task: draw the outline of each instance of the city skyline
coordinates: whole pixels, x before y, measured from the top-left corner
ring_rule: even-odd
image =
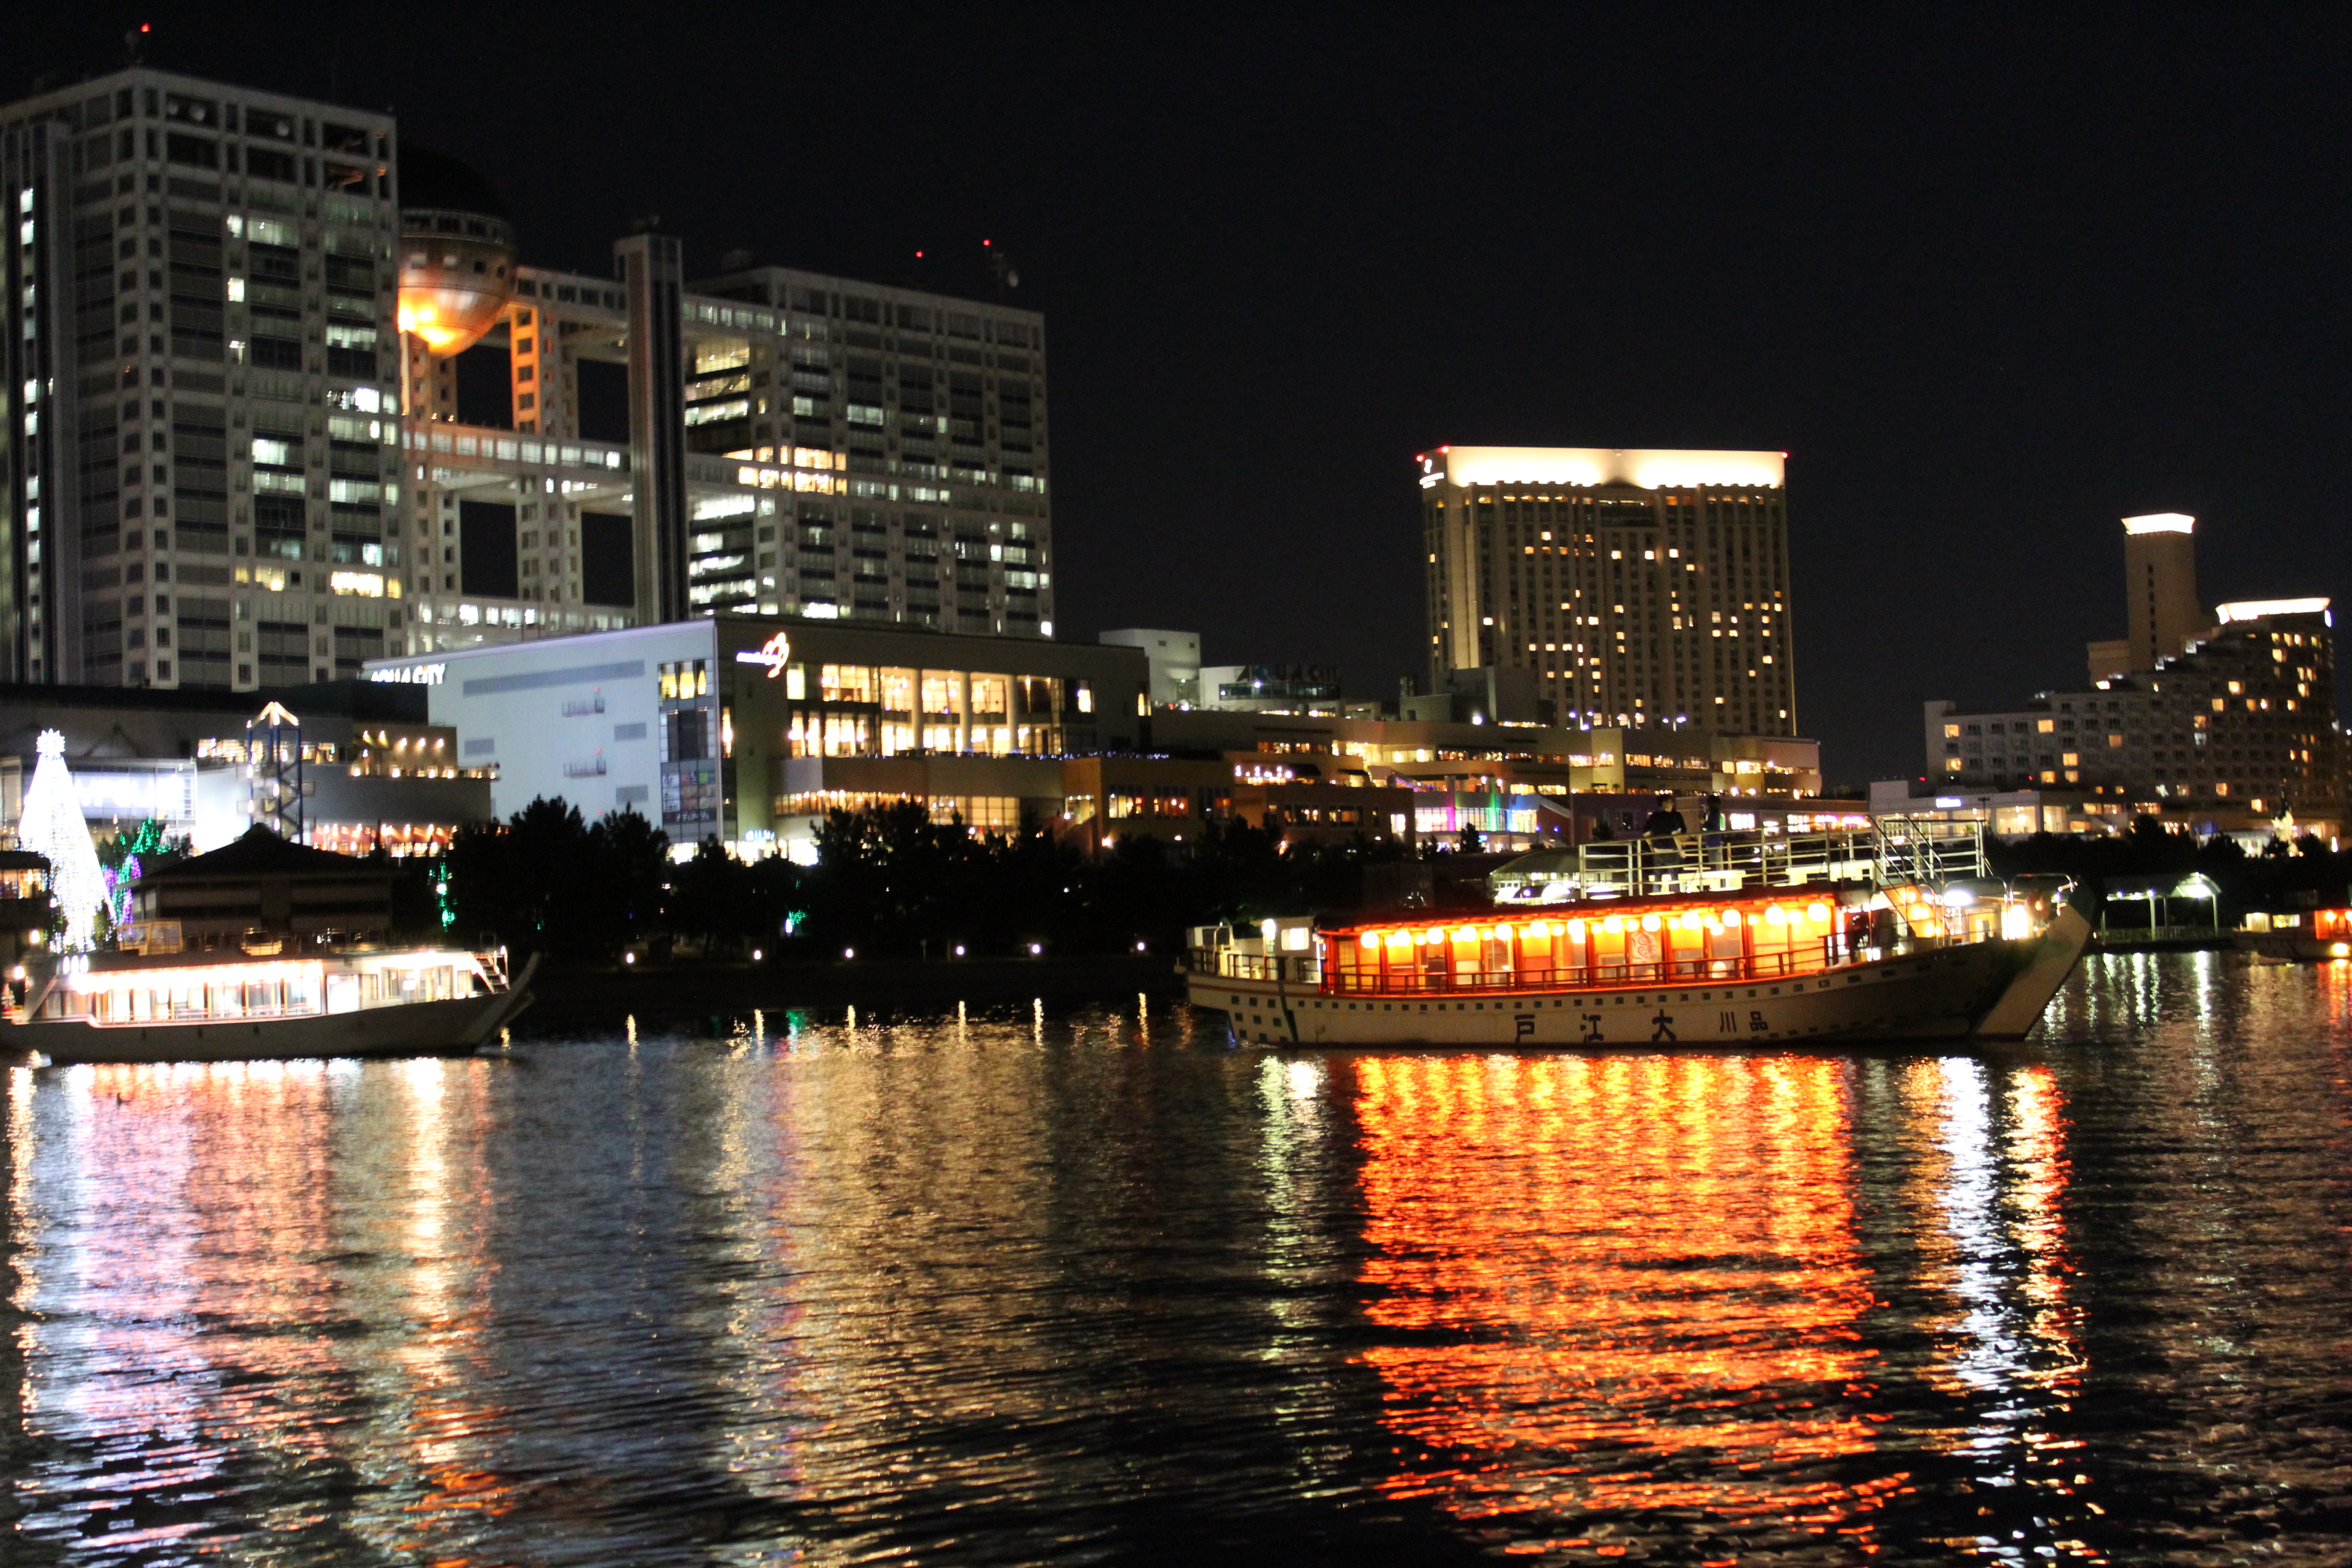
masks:
[[[500,197],[471,171],[428,149],[404,158],[392,116],[140,66],[0,107],[0,153],[17,241],[5,254],[8,430],[0,438],[1,678],[50,684],[234,687],[355,676],[369,658],[685,617],[721,609],[1050,638],[1054,628],[1044,422],[1044,326],[1037,313],[740,261],[709,280],[688,279],[675,237],[640,232],[614,243],[612,278],[524,266]]]
[[[825,23],[666,28],[622,16],[552,31],[524,18],[469,17],[467,51],[423,50],[413,13],[355,13],[328,35],[266,9],[158,14],[157,66],[397,109],[403,131],[474,163],[511,195],[523,250],[553,264],[603,271],[613,236],[657,211],[698,276],[739,247],[771,263],[987,297],[986,237],[1022,276],[1007,300],[1055,321],[1059,636],[1130,625],[1199,626],[1207,659],[1339,662],[1354,694],[1384,695],[1421,665],[1416,500],[1399,465],[1440,439],[1781,448],[1803,499],[1789,546],[1805,644],[1796,710],[1842,783],[1911,770],[1917,700],[2003,700],[2074,666],[2081,584],[2113,581],[2116,516],[2177,510],[2203,519],[2209,599],[2340,593],[2346,552],[2326,481],[2342,331],[2323,280],[2346,246],[2337,175],[2314,159],[2335,100],[2320,86],[2345,47],[2336,30],[2288,19],[2252,28],[2074,20],[1890,26],[1790,18],[1645,22],[1596,13],[1493,26],[1437,48],[1275,21],[1227,51],[1187,35],[901,14],[906,37],[884,51]],[[1573,48],[1628,66],[1569,105],[1492,125],[1465,109],[1469,88],[1501,58]],[[28,17],[16,56],[68,78],[118,63],[120,19]],[[504,59],[539,58],[565,89],[504,94]],[[1450,213],[1479,214],[1475,245],[1440,244]],[[1392,122],[1362,123],[1361,102],[1411,103]],[[1683,84],[1653,102],[1644,69]]]

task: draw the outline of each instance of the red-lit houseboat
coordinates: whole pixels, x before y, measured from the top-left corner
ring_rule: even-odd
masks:
[[[2296,911],[2248,913],[2233,937],[2239,949],[2264,957],[2290,961],[2352,960],[2352,909],[2335,908]]]
[[[1521,895],[1475,915],[1420,915],[1322,925],[1311,920],[1272,920],[1255,931],[1207,926],[1192,931],[1189,992],[1194,1005],[1227,1013],[1239,1037],[1255,1043],[1353,1046],[1612,1046],[1733,1047],[1815,1039],[2019,1039],[2032,1027],[2081,956],[2090,927],[2073,909],[2010,895],[1984,875],[1980,831],[1969,825],[1928,824],[1807,837],[1714,836],[1544,852],[1574,862],[1537,888],[1505,866],[1495,879]]]

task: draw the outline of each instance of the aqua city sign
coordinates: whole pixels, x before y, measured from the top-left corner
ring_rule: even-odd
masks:
[[[776,679],[782,672],[790,656],[791,647],[787,634],[780,631],[772,636],[759,649],[739,650],[734,657],[737,662],[767,667],[768,679]]]
[[[443,685],[446,666],[441,662],[423,665],[376,668],[369,672],[368,679],[373,682],[429,685],[434,686]]]

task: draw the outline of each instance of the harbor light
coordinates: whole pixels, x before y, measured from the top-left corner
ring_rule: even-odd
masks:
[[[1032,942],[1029,946],[1029,952],[1032,956],[1039,956],[1042,952],[1042,943]]]
[[[2337,942],[2331,945],[2330,952],[2332,957],[2338,959],[2352,957],[2352,943]]]
[[[843,953],[844,960],[854,960],[855,956],[855,952],[854,948],[845,948]]]
[[[762,960],[762,950],[755,948],[752,952],[751,956],[754,962],[759,962]]]
[[[964,944],[957,944],[954,949],[954,955],[960,958],[965,956],[966,950]]]

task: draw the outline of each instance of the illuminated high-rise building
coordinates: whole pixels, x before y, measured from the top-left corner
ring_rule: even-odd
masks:
[[[2343,798],[2340,732],[2336,722],[2331,601],[2314,596],[2220,605],[2195,644],[2140,668],[2100,677],[2085,689],[2044,691],[2016,710],[1963,710],[1948,700],[1929,701],[1925,711],[1927,765],[1935,780],[1964,787],[2063,786],[2129,800],[2133,811],[2200,813],[2208,822],[2233,816],[2242,826],[2291,814],[2306,829],[2328,837],[2340,830]]]
[[[2211,626],[2198,601],[2193,531],[2196,519],[2184,514],[2166,513],[2124,518],[2127,628],[2126,639],[2095,641],[2089,645],[2090,675],[2094,682],[2135,670],[2154,668],[2160,660],[2187,652],[2191,643],[2205,636]]]
[[[1783,453],[1444,446],[1418,458],[1423,498],[1431,684],[1443,690],[1458,671],[1494,667],[1534,671],[1539,716],[1554,723],[1651,725],[1758,734],[1795,733]]]
[[[0,332],[0,680],[252,689],[357,675],[365,659],[734,612],[1019,637],[1054,635],[1042,319],[1034,311],[792,270],[736,265],[704,284],[687,280],[678,239],[654,232],[620,240],[609,278],[531,267],[493,188],[453,160],[400,143],[392,117],[135,67],[0,108],[0,195],[9,223]]]
[[[393,268],[394,127],[383,115],[133,68],[0,108],[0,196],[8,218],[0,384],[0,679],[53,683],[247,687],[358,672],[360,661],[399,647],[408,629],[378,563],[399,531],[398,372]],[[374,594],[346,592],[362,573],[373,574]]]

